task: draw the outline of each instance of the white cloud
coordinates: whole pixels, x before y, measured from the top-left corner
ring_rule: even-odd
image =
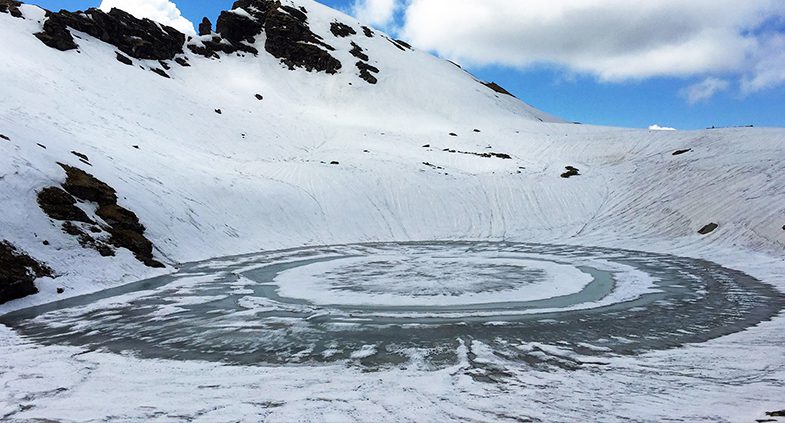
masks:
[[[709,100],[717,93],[727,90],[730,85],[728,81],[719,78],[709,77],[700,82],[681,90],[680,95],[686,99],[688,103],[693,104]]]
[[[133,15],[138,18],[147,18],[172,27],[186,34],[190,35],[195,34],[193,23],[182,16],[180,11],[176,5],[171,1],[167,0],[102,0],[99,9],[106,11],[116,8],[123,10]]]
[[[435,51],[444,57],[471,65],[501,65],[521,68],[538,65],[556,66],[570,73],[593,75],[604,82],[618,82],[656,77],[689,77],[732,76],[743,80],[743,88],[750,92],[785,82],[785,38],[780,34],[763,39],[762,28],[776,18],[785,18],[785,0],[649,0],[645,1],[607,0],[399,0],[404,11],[401,35],[420,48]],[[715,86],[713,94],[725,87]]]
[[[371,25],[383,27],[388,26],[393,20],[395,12],[399,5],[396,0],[355,0],[350,12],[360,21]]]
[[[671,127],[663,127],[659,125],[655,124],[650,126],[649,127],[648,129],[652,131],[676,131],[676,129]]]
[[[785,84],[785,34],[767,34],[761,38],[759,47],[757,50],[757,57],[753,58],[754,68],[741,80],[741,90],[743,94],[751,94],[769,88]]]

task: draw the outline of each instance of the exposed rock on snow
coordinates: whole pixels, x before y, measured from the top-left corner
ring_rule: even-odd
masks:
[[[676,156],[681,155],[692,151],[692,149],[681,149],[676,151],[671,155]]]
[[[185,36],[174,28],[156,23],[148,19],[138,19],[126,12],[115,8],[106,13],[98,9],[91,8],[83,12],[75,13],[65,11],[55,12],[47,12],[47,18],[43,26],[43,31],[35,35],[48,46],[64,51],[79,48],[68,28],[85,33],[117,47],[124,53],[138,59],[170,60],[180,53],[185,42]]]
[[[206,17],[204,17],[198,27],[198,34],[201,36],[210,35],[212,32],[212,24],[210,20]]]
[[[19,9],[22,3],[14,0],[0,0],[0,13],[10,13],[14,17],[19,18],[23,18],[23,14]]]
[[[69,193],[58,187],[49,187],[40,191],[37,197],[39,206],[49,217],[55,220],[66,221],[77,221],[92,224],[94,223],[83,210],[76,206],[76,200]]]
[[[566,166],[565,169],[567,170],[560,175],[563,178],[569,178],[573,176],[580,176],[579,169],[578,169],[572,166]]]
[[[498,93],[510,96],[515,97],[515,96],[505,89],[496,83],[494,82],[483,82],[483,85]]]
[[[40,263],[25,253],[16,249],[13,245],[3,239],[0,243],[0,304],[17,299],[39,292],[34,283],[35,278],[48,277],[52,277],[52,271],[45,265]]]
[[[380,69],[361,61],[357,61],[356,66],[360,72],[359,74],[361,78],[370,84],[376,84],[379,80],[372,74],[378,74]]]
[[[299,9],[284,5],[280,1],[264,0],[242,0],[234,2],[232,11],[221,12],[215,30],[235,46],[243,42],[254,42],[255,38],[264,29],[266,37],[265,50],[280,60],[291,69],[298,67],[308,70],[334,74],[342,67],[340,62],[328,53],[335,49],[323,41],[320,36],[311,31],[308,25],[306,13]]]
[[[343,38],[347,37],[351,35],[356,35],[356,31],[352,27],[341,22],[335,21],[331,23],[330,30],[334,36]]]
[[[119,52],[116,52],[116,59],[120,62],[129,66],[133,65],[133,61],[131,59]]]
[[[706,235],[711,233],[715,231],[715,230],[719,228],[719,225],[715,223],[710,223],[701,228],[698,232],[698,233],[702,235]]]

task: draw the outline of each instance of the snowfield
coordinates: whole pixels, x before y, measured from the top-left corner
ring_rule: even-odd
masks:
[[[62,52],[47,47],[31,34],[42,30],[43,10],[24,5],[25,20],[0,12],[0,135],[0,194],[0,237],[52,267],[57,277],[38,279],[39,294],[0,305],[1,314],[173,272],[185,262],[298,247],[397,241],[503,241],[617,248],[703,259],[743,272],[785,293],[785,129],[736,128],[699,131],[656,131],[569,124],[487,87],[455,65],[417,50],[401,50],[379,33],[368,39],[353,19],[310,0],[296,0],[307,9],[310,28],[337,49],[332,54],[345,65],[336,75],[288,69],[262,49],[265,36],[256,37],[260,55],[223,55],[216,60],[185,52],[190,68],[171,63],[168,80],[148,70],[159,62],[134,59],[133,67],[117,62],[114,47],[74,31],[80,50]],[[435,369],[414,350],[406,363],[369,370],[357,361],[377,353],[373,344],[355,350],[351,359],[317,365],[254,366],[147,358],[76,346],[38,344],[0,325],[0,420],[111,421],[580,421],[752,421],[785,406],[785,314],[743,331],[697,344],[634,355],[608,355],[603,362],[569,370],[557,366],[543,370],[495,354],[484,342],[456,339],[456,363]],[[82,245],[37,207],[37,192],[66,180],[58,161],[85,170],[116,189],[120,205],[136,212],[166,269],[148,269],[123,248],[109,259]],[[376,86],[359,79],[349,50],[352,39],[362,46],[379,72]],[[584,360],[559,346],[534,343],[517,347],[552,360]],[[359,29],[351,38],[334,37],[328,29],[335,19]],[[306,285],[290,288],[303,296],[314,295],[319,281],[291,270]],[[560,269],[542,263],[547,273],[574,275],[575,268]],[[579,169],[580,175],[562,179],[567,165]],[[697,232],[711,222],[719,227],[705,236]],[[571,291],[587,285],[579,271]],[[96,206],[81,202],[80,206],[92,217]],[[186,304],[174,303],[161,317]],[[72,151],[88,156],[86,165]]]

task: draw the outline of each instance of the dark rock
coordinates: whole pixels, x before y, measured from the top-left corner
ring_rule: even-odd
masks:
[[[365,36],[369,38],[373,38],[374,36],[374,31],[370,28],[366,26],[362,26],[363,31]]]
[[[222,110],[220,109],[215,109],[214,112],[220,115],[221,113],[222,115]]]
[[[0,304],[13,300],[36,294],[38,290],[33,282],[36,278],[52,276],[52,270],[44,264],[37,261],[24,252],[16,249],[9,241],[4,240],[0,242]]]
[[[565,167],[566,171],[560,175],[563,178],[569,178],[573,176],[580,176],[579,169],[578,169],[572,166],[567,166]]]
[[[115,190],[108,185],[80,169],[60,163],[57,163],[66,171],[67,177],[66,181],[62,187],[72,195],[82,200],[95,202],[101,206],[116,204],[117,198]]]
[[[191,66],[187,59],[179,57],[177,57],[174,59],[176,63],[183,67],[189,67]]]
[[[113,249],[102,242],[96,240],[78,226],[72,222],[68,221],[63,223],[62,230],[66,233],[77,238],[80,245],[84,248],[91,248],[96,250],[101,256],[105,257],[114,256],[115,254]]]
[[[159,60],[159,64],[161,65],[164,70],[170,70],[171,68],[165,61]]]
[[[255,98],[260,101],[263,100],[263,96],[261,94],[257,94],[256,93]]]
[[[450,136],[456,137],[459,136],[455,133],[451,133],[453,132],[449,133]]]
[[[0,13],[10,13],[10,15],[16,18],[25,18],[19,8],[23,3],[13,0],[0,0]]]
[[[493,82],[485,82],[482,84],[489,88],[498,93],[515,97],[515,96],[499,85],[497,83]]]
[[[684,149],[682,150],[678,150],[672,153],[674,154],[671,155],[676,156],[681,155],[692,151],[692,149]]]
[[[50,245],[50,242],[48,240],[44,240],[42,243],[43,245],[48,246]]]
[[[406,42],[403,41],[399,39],[394,40],[395,43],[407,49],[411,50],[412,48],[412,46]]]
[[[68,50],[78,48],[68,28],[83,32],[116,47],[125,54],[138,59],[161,60],[168,60],[183,52],[182,48],[185,42],[185,35],[171,27],[159,24],[149,19],[138,19],[124,11],[114,8],[107,13],[95,8],[91,8],[83,12],[70,12],[63,10],[57,13],[47,12],[47,19],[44,23],[42,32],[35,35],[43,42],[51,47],[61,50]]]
[[[155,73],[165,78],[170,79],[170,77],[163,69],[157,68],[151,68],[150,70]]]
[[[359,73],[360,78],[364,80],[370,84],[375,84],[379,81],[377,79],[371,72],[379,74],[379,69],[371,65],[361,61],[356,62],[356,66],[360,71],[360,75]]]
[[[430,148],[430,144],[426,144],[421,147],[425,148]]]
[[[330,164],[333,165],[338,165],[341,164],[337,161],[331,161]]]
[[[369,57],[360,46],[353,42],[351,42],[352,48],[349,53],[353,55],[353,56],[363,61],[369,61]]]
[[[212,33],[212,24],[208,18],[204,17],[200,24],[198,26],[198,32],[200,36],[203,36],[208,35]]]
[[[5,140],[10,141],[10,138],[2,134],[0,134],[0,139],[4,139]]]
[[[133,212],[115,204],[98,207],[96,214],[114,229],[124,229],[142,233],[145,231],[145,227],[140,223],[138,218]]]
[[[781,411],[766,412],[766,415],[770,417],[785,417],[785,410],[779,410]]]
[[[89,159],[87,155],[74,151],[72,151],[70,152],[81,159],[86,160],[84,161],[89,161]]]
[[[357,34],[355,30],[350,26],[340,22],[332,22],[330,29],[331,32],[334,36],[343,38],[348,36]]]
[[[65,292],[64,288],[58,287],[56,290],[57,294],[63,294]]]
[[[397,48],[402,51],[407,51],[407,49],[401,44],[400,44],[395,40],[388,38],[387,38],[390,43],[391,43]]]
[[[116,52],[116,60],[117,60],[122,63],[128,65],[133,65],[133,61],[131,59],[124,55],[118,52]]]
[[[474,129],[473,132],[478,133],[482,132],[478,129]]]
[[[38,146],[44,149],[46,149],[48,148],[44,145],[40,143],[37,143]]]
[[[40,207],[46,215],[53,219],[63,221],[76,221],[88,223],[94,222],[88,217],[84,211],[76,206],[76,201],[72,195],[58,187],[49,187],[40,191],[37,196],[37,201]]]
[[[139,146],[137,145],[133,145],[132,148],[137,149],[139,149]]]
[[[697,232],[702,235],[706,235],[711,233],[715,231],[715,230],[719,228],[719,225],[715,223],[711,223],[706,225]]]
[[[235,46],[245,41],[250,41],[264,30],[266,35],[265,50],[293,70],[298,67],[311,71],[324,72],[334,75],[341,67],[341,62],[329,54],[334,48],[322,41],[321,37],[311,31],[307,23],[307,15],[300,10],[289,6],[281,5],[280,1],[268,0],[239,0],[234,3],[233,9],[243,8],[252,18],[229,12],[223,12],[219,17],[216,28],[223,38]]]
[[[140,233],[130,230],[112,228],[111,235],[109,242],[116,246],[128,249],[134,253],[135,257],[149,267],[162,268],[166,266],[153,259],[152,255],[153,249],[153,244],[145,237]]]

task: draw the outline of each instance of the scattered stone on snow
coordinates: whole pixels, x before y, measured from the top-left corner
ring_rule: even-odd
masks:
[[[483,85],[498,93],[515,97],[515,96],[505,89],[496,83],[494,82],[483,82]]]
[[[380,69],[361,61],[356,62],[356,66],[360,71],[360,78],[364,80],[370,84],[377,84],[378,80],[371,72],[378,74]]]
[[[362,26],[363,31],[365,36],[369,38],[373,38],[374,36],[374,31],[370,28],[366,26]]]
[[[703,227],[697,232],[702,235],[706,235],[711,233],[715,231],[715,230],[719,228],[719,225],[715,223],[709,223]]]
[[[565,169],[567,170],[560,175],[563,178],[569,178],[573,176],[580,176],[579,169],[578,169],[572,166],[566,166]]]
[[[692,151],[692,149],[681,149],[683,150],[678,150],[672,153],[673,156],[676,156],[684,154]]]

